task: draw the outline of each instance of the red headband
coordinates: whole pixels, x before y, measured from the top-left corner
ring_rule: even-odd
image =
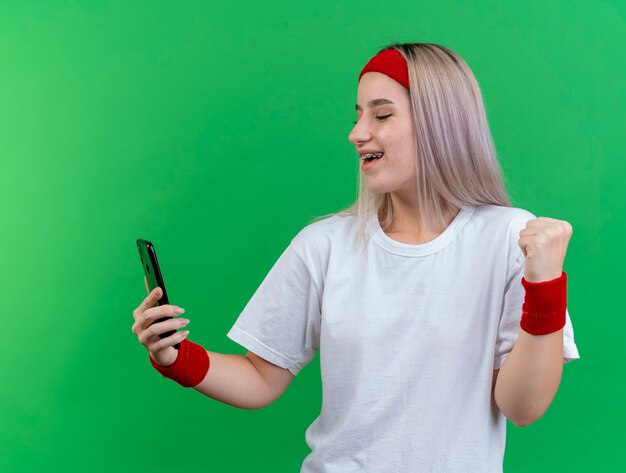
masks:
[[[408,71],[406,61],[400,52],[395,49],[386,49],[373,56],[362,70],[359,76],[359,82],[362,75],[368,72],[380,72],[392,78],[402,85],[407,89],[409,89]]]

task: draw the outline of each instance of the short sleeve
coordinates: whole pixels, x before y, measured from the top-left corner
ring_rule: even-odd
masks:
[[[315,282],[303,259],[297,253],[295,244],[293,240],[280,256],[245,307],[227,335],[231,339],[266,360],[290,371],[294,376],[311,361],[319,348],[320,330],[320,308],[321,304]]]
[[[518,245],[514,262],[508,273],[503,299],[501,316],[497,336],[495,348],[494,369],[499,369],[508,357],[519,335],[522,310],[525,294],[525,290],[521,281],[524,275],[525,257]],[[564,363],[580,358],[574,339],[574,334],[569,312],[566,307],[566,324],[563,329],[564,352]]]

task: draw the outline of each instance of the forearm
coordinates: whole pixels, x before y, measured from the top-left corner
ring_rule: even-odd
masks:
[[[202,382],[192,388],[209,397],[226,404],[244,409],[257,409],[267,406],[271,401],[270,391],[266,382],[253,363],[246,356],[233,354],[223,354],[207,351],[210,359],[210,368]]]
[[[525,426],[539,419],[545,413],[555,396],[561,380],[563,367],[563,330],[545,335],[531,335],[520,328],[520,334],[509,356],[498,373],[494,394],[496,404],[505,416],[518,426]]]

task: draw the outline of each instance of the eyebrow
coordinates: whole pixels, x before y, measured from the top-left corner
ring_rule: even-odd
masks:
[[[371,107],[377,106],[385,104],[394,104],[394,102],[384,98],[377,98],[379,99],[374,99],[370,101],[368,105]],[[355,110],[360,111],[363,109],[357,104],[356,103]]]

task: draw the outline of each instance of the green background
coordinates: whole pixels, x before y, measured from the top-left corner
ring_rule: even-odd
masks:
[[[581,359],[567,365],[556,400],[542,419],[522,430],[509,423],[504,471],[616,471],[626,460],[623,444],[625,383],[624,308],[617,300],[624,287],[624,230],[625,16],[623,1],[482,2],[246,2],[123,2],[3,1],[0,5],[0,118],[2,235],[0,256],[3,324],[0,405],[0,472],[140,471],[297,472],[308,451],[303,434],[322,406],[318,355],[275,404],[255,412],[233,408],[165,379],[149,366],[147,353],[131,331],[134,310],[146,295],[135,239],[142,236],[156,243],[171,302],[186,308],[191,340],[221,354],[247,352],[225,336],[261,281],[295,234],[315,217],[347,207],[356,199],[357,162],[347,137],[353,123],[358,71],[379,48],[393,41],[440,43],[458,52],[471,66],[483,91],[488,117],[514,206],[572,223],[574,230],[565,263],[568,280],[568,303]]]

